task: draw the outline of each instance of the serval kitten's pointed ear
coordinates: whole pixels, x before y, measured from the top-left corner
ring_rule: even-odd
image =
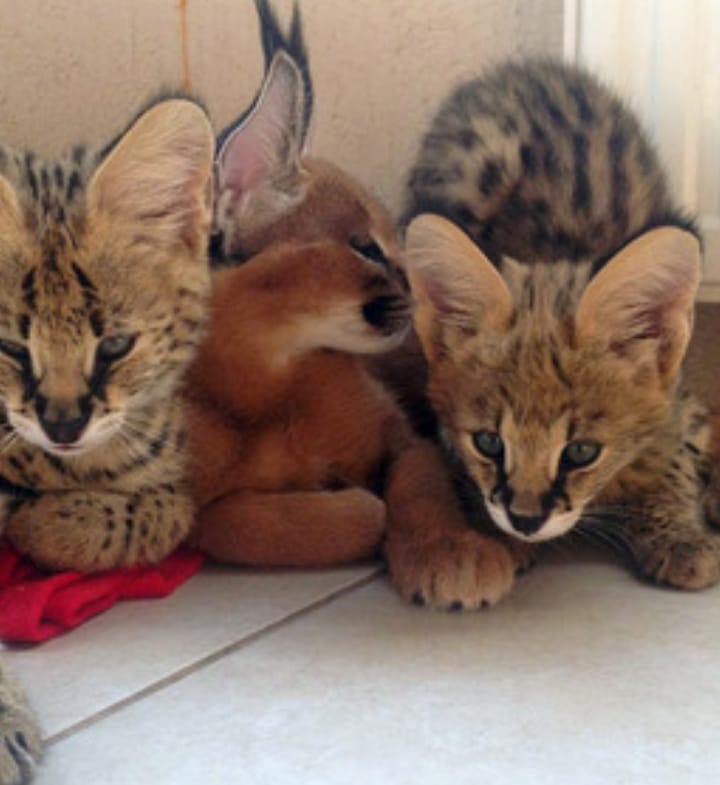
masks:
[[[180,240],[193,250],[206,246],[210,219],[212,170],[214,150],[214,137],[206,114],[195,104],[182,98],[162,101],[143,113],[112,149],[94,174],[88,188],[88,204],[90,210],[117,216],[142,225],[155,240],[172,245]]]
[[[482,331],[502,332],[509,324],[513,309],[511,294],[501,276],[477,246],[455,225],[436,215],[424,214],[414,219],[407,228],[404,256],[404,265],[416,305],[414,316],[415,327],[428,360],[432,362],[466,336]]]
[[[701,257],[699,241],[692,233],[675,227],[663,227],[645,233],[614,256],[588,285],[580,301],[575,318],[577,341],[600,343],[638,363],[656,363],[660,380],[667,385],[675,380],[691,335],[693,318],[693,305],[701,274]]]
[[[298,191],[302,180],[300,160],[304,129],[305,91],[302,73],[292,59],[283,51],[279,51],[273,59],[251,113],[233,124],[220,134],[218,144],[218,181],[220,192],[228,190],[241,197],[250,196],[258,187],[270,184],[281,194],[292,197]]]

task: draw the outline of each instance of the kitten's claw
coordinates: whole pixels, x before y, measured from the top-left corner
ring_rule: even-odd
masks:
[[[405,599],[413,604],[454,611],[479,609],[495,605],[511,589],[518,564],[508,548],[499,541],[469,530],[444,534],[421,544],[390,538],[386,549],[392,581]]]

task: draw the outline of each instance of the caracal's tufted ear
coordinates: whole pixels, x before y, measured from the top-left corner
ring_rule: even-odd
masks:
[[[610,260],[588,285],[579,303],[575,319],[577,341],[600,343],[636,362],[656,362],[660,379],[666,384],[672,383],[676,378],[691,335],[693,319],[693,306],[701,275],[701,255],[699,241],[690,231],[668,226],[648,231],[629,244]]]
[[[114,146],[94,174],[88,186],[88,209],[141,224],[148,237],[171,245],[180,241],[195,250],[207,244],[211,205],[211,184],[214,149],[214,138],[210,124],[204,111],[189,100],[171,99],[160,102],[144,112]]]
[[[260,187],[270,184],[277,189],[279,201],[293,197],[299,189],[302,178],[300,160],[304,135],[304,120],[306,95],[302,73],[296,62],[282,49],[273,58],[254,106],[249,115],[235,122],[221,133],[217,163],[219,192],[230,191],[237,197],[248,198]]]
[[[503,332],[511,320],[513,309],[511,294],[500,274],[477,246],[454,224],[437,215],[424,214],[415,218],[407,228],[403,263],[415,302],[414,324],[427,358],[431,363],[466,336],[483,331]]]

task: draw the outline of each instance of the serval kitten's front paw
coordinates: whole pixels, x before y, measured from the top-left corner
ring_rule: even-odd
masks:
[[[674,541],[659,543],[646,553],[640,556],[639,561],[640,570],[643,575],[660,583],[684,590],[700,590],[717,583],[720,578],[720,538],[712,535],[701,536],[683,541]]]
[[[14,687],[3,686],[0,695],[0,785],[20,785],[31,780],[41,755],[42,747],[40,734],[34,718],[21,697]]]
[[[420,542],[412,542],[400,536],[389,536],[386,548],[391,580],[404,598],[415,604],[450,610],[474,610],[494,605],[509,592],[520,564],[504,543],[469,530],[465,531],[457,530]]]

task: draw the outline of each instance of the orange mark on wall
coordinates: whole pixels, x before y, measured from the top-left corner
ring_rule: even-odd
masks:
[[[178,0],[178,7],[180,19],[181,55],[182,77],[182,84],[183,88],[186,92],[190,92],[192,88],[188,42],[188,18],[187,13],[189,0]]]

